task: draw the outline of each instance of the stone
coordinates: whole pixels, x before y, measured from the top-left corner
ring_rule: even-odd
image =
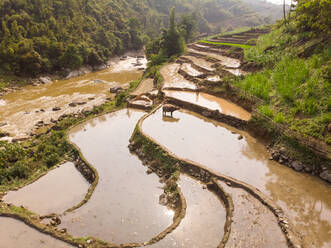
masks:
[[[94,241],[92,239],[88,239],[86,242],[88,244],[90,244]]]
[[[162,193],[164,194],[160,195],[159,199],[159,203],[164,206],[166,206],[168,204],[168,200],[166,194]]]
[[[8,137],[11,135],[7,132],[0,132],[0,138]]]
[[[327,128],[328,132],[331,132],[331,123],[329,124],[328,124]]]
[[[72,107],[76,107],[77,105],[77,103],[73,102],[68,104],[70,105],[68,106]]]
[[[307,171],[309,174],[312,170],[311,166],[307,165],[304,165],[304,169],[306,173]]]
[[[77,102],[77,105],[83,105],[87,104],[87,102]]]
[[[213,189],[215,186],[213,182],[208,182],[206,185],[208,189]]]
[[[327,170],[323,171],[320,175],[321,178],[326,181],[330,183],[331,183],[331,172],[328,171],[330,170]]]
[[[110,90],[110,94],[111,93],[117,94],[123,91],[123,88],[121,87],[114,87],[110,88],[109,92]]]
[[[295,169],[297,171],[302,171],[304,167],[303,168],[303,164],[299,161],[294,161],[293,163],[292,161],[291,167]]]
[[[240,135],[238,138],[238,140],[242,140],[243,139],[243,135]]]
[[[206,110],[202,112],[202,115],[208,117],[212,116],[212,113],[209,111]]]
[[[286,152],[286,148],[285,147],[281,147],[279,150],[280,153],[283,154]]]
[[[58,111],[62,109],[59,107],[55,107],[51,110],[56,111]]]
[[[149,176],[150,173],[151,175],[153,171],[149,168],[148,168],[146,172]]]
[[[8,125],[8,123],[6,122],[1,122],[0,124],[0,128],[1,127]]]
[[[56,226],[61,224],[61,219],[57,216],[56,216],[52,218],[51,221],[51,225],[55,226],[56,224]]]
[[[48,77],[40,77],[39,80],[42,84],[47,84],[52,82],[52,80]]]

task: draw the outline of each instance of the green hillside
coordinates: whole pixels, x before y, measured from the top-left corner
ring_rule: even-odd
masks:
[[[246,4],[237,0],[164,0],[160,1],[156,0],[65,0],[61,1],[53,0],[3,0],[0,4],[0,73],[32,76],[42,73],[53,73],[67,68],[74,69],[84,65],[96,66],[102,64],[110,57],[131,49],[140,49],[147,40],[159,33],[160,28],[168,25],[169,8],[175,6],[179,17],[183,14],[189,14],[193,13],[199,25],[199,31],[209,33],[239,26],[253,26],[265,23],[264,17],[262,18]]]

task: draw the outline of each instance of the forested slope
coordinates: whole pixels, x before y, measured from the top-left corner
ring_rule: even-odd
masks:
[[[19,75],[36,75],[40,73],[51,73],[67,68],[72,69],[77,68],[84,64],[95,66],[103,63],[111,56],[122,53],[130,49],[140,49],[145,41],[159,32],[160,28],[168,25],[169,10],[172,6],[176,7],[178,15],[195,13],[192,15],[198,20],[200,32],[210,32],[231,27],[260,25],[266,21],[246,4],[237,0],[129,0],[1,0],[0,5],[0,74],[9,73]]]

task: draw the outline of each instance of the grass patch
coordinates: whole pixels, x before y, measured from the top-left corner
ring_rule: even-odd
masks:
[[[260,37],[257,42],[257,46],[245,50],[245,60],[251,61],[264,66],[264,70],[256,73],[250,74],[243,78],[237,78],[232,81],[234,85],[238,87],[247,93],[255,96],[263,100],[266,103],[258,109],[260,113],[271,118],[277,123],[282,124],[286,124],[289,128],[298,132],[304,136],[311,136],[330,144],[330,133],[324,130],[331,121],[331,94],[330,90],[331,86],[331,43],[326,44],[322,47],[316,49],[314,54],[307,58],[301,58],[296,55],[302,48],[297,48],[297,44],[300,44],[301,35],[294,35],[279,28],[266,35]],[[273,111],[272,116],[269,109]]]
[[[243,44],[227,43],[217,42],[205,40],[200,40],[199,42],[207,44],[219,45],[223,45],[228,46],[237,47],[245,49],[252,47],[249,45]]]

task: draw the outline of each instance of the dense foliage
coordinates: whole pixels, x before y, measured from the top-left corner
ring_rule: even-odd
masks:
[[[65,139],[65,132],[61,131],[54,131],[48,137],[44,136],[38,139],[28,143],[25,148],[22,144],[14,143],[0,142],[0,185],[9,184],[16,180],[25,179],[38,170],[50,168],[58,163],[63,157],[67,153],[72,149]]]
[[[158,36],[160,28],[169,26],[169,8],[176,7],[179,16],[185,15],[181,22],[187,32],[184,36],[186,41],[191,40],[198,31],[208,33],[218,30],[240,26],[253,26],[266,22],[246,4],[236,0],[143,0],[65,0],[61,1],[53,0],[1,0],[0,7],[0,74],[9,73],[20,75],[36,75],[40,73],[51,73],[65,68],[74,69],[84,64],[95,66],[102,64],[112,55],[120,54],[129,49],[140,49],[148,38]],[[195,23],[189,16],[194,15]]]
[[[258,108],[260,112],[271,118],[276,122],[285,124],[303,135],[311,136],[324,141],[328,144],[331,144],[331,134],[326,130],[331,121],[331,54],[330,29],[329,17],[325,14],[325,9],[319,7],[330,7],[330,1],[303,0],[298,2],[297,9],[292,17],[286,27],[282,25],[275,28],[270,34],[260,37],[257,42],[257,46],[245,50],[245,60],[252,61],[264,67],[263,71],[249,75],[242,80],[237,80],[236,85],[248,92],[264,100],[266,104]],[[308,5],[312,8],[307,9]]]
[[[50,72],[64,68],[77,68],[83,64],[98,65],[104,62],[109,56],[120,53],[128,49],[138,49],[142,47],[143,41],[140,22],[134,17],[136,13],[125,11],[125,1],[112,1],[66,0],[62,1],[46,0],[5,0],[0,3],[1,28],[0,59],[2,70],[26,74],[44,72]]]
[[[327,36],[331,35],[331,0],[297,0],[296,13],[296,19],[298,27],[302,32],[310,31],[315,33],[317,36],[322,35]]]

